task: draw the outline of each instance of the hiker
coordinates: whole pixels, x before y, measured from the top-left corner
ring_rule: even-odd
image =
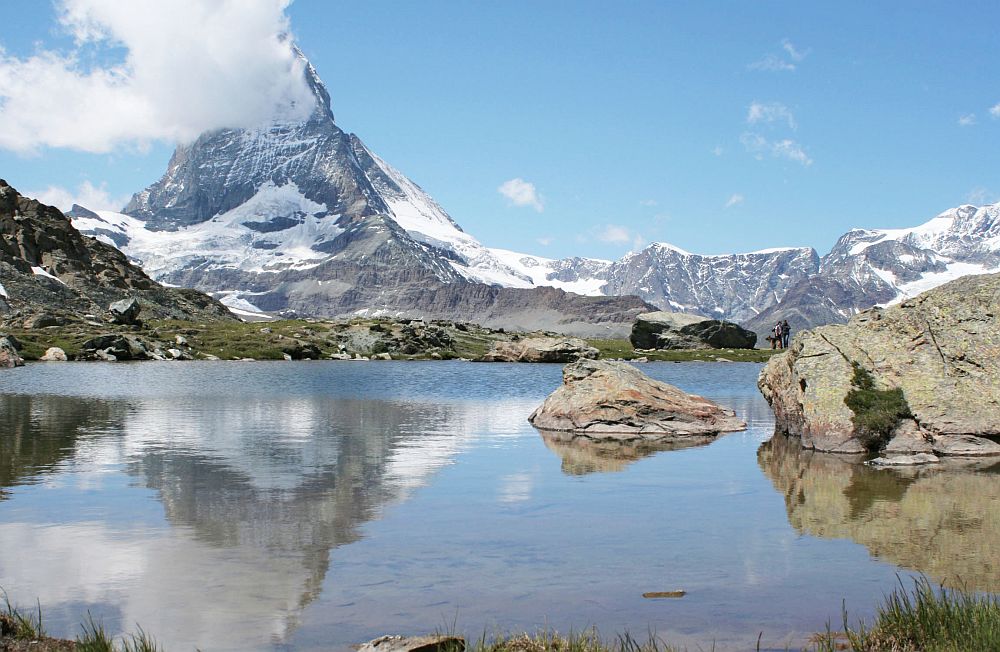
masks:
[[[781,322],[779,322],[772,328],[772,335],[776,344],[777,344],[777,348],[784,348],[782,335],[783,331]]]
[[[782,348],[788,348],[789,344],[791,330],[787,318],[781,322],[782,344]]]

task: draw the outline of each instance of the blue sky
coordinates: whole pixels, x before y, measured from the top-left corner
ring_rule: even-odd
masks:
[[[1000,201],[1000,60],[995,49],[1000,3],[980,2],[837,3],[771,2],[332,2],[298,0],[283,10],[291,31],[328,86],[337,122],[427,190],[461,226],[488,245],[556,257],[575,255],[615,258],[649,241],[666,241],[695,253],[717,253],[806,244],[824,254],[847,228],[913,226],[957,204]],[[124,198],[159,178],[173,149],[169,136],[152,134],[120,142],[99,154],[46,145],[28,153],[0,148],[0,176],[25,191]],[[68,53],[76,48],[50,3],[9,0],[0,34],[5,64],[46,51]],[[120,61],[128,49],[90,43],[78,48],[80,70]],[[234,24],[211,47],[224,48],[241,41],[242,24]],[[519,204],[497,190],[512,180],[521,180]],[[53,90],[51,102],[73,103],[73,94]],[[58,9],[100,4],[102,0],[71,0]],[[9,128],[2,110],[5,91],[0,85],[0,134]],[[195,1],[181,0],[179,14]]]

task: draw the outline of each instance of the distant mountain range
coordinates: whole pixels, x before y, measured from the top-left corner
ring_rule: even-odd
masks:
[[[591,335],[620,331],[636,314],[654,307],[736,321],[763,333],[783,317],[796,329],[845,319],[876,303],[891,303],[964,274],[1000,270],[1000,205],[954,208],[911,230],[851,230],[822,259],[812,248],[790,248],[714,256],[692,254],[665,243],[656,243],[616,261],[576,258],[557,260],[486,247],[459,226],[424,190],[335,124],[329,95],[314,68],[306,62],[306,80],[313,92],[314,107],[307,121],[276,120],[256,128],[211,131],[175,152],[162,179],[133,197],[122,213],[73,208],[73,224],[83,232],[118,247],[158,281],[208,291],[237,312],[333,316],[355,314],[422,315],[523,328],[544,328]]]

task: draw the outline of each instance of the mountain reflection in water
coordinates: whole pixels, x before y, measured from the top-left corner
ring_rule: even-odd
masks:
[[[800,532],[823,538],[847,538],[867,547],[873,556],[922,573],[947,586],[994,592],[1000,591],[1000,560],[993,552],[1000,541],[1000,460],[991,459],[946,459],[942,464],[898,469],[878,469],[863,464],[859,458],[803,449],[799,439],[777,434],[758,449],[758,464],[784,497],[790,524]]]
[[[0,500],[19,490],[18,501],[5,501],[11,510],[0,524],[0,577],[11,596],[38,598],[48,611],[74,610],[77,618],[92,606],[113,632],[137,622],[174,650],[196,643],[210,649],[248,649],[286,639],[303,609],[318,595],[328,570],[331,549],[358,540],[360,525],[378,517],[386,505],[402,500],[451,460],[478,426],[489,421],[493,427],[526,410],[518,404],[437,404],[363,400],[278,397],[264,402],[252,397],[221,402],[214,398],[98,400],[63,396],[0,395],[0,409],[7,432],[0,439]],[[160,502],[127,500],[97,506],[76,495],[81,489],[103,490],[121,472]],[[48,490],[26,499],[23,493],[33,485]]]

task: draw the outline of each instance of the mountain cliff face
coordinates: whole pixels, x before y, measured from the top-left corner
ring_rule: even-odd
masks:
[[[817,273],[800,281],[789,289],[783,300],[749,321],[747,326],[759,332],[766,331],[779,319],[788,319],[795,330],[830,323],[843,323],[856,313],[876,305],[891,305],[965,275],[1000,271],[1000,203],[981,207],[965,205],[943,212],[922,225],[907,229],[853,230],[843,235],[821,262]]]
[[[139,298],[145,316],[196,319],[233,318],[222,304],[197,291],[167,288],[152,280],[114,247],[83,236],[59,210],[22,196],[4,181],[0,179],[0,323],[21,325],[43,315],[50,320],[77,320],[89,315],[100,317],[112,302],[131,296]]]

